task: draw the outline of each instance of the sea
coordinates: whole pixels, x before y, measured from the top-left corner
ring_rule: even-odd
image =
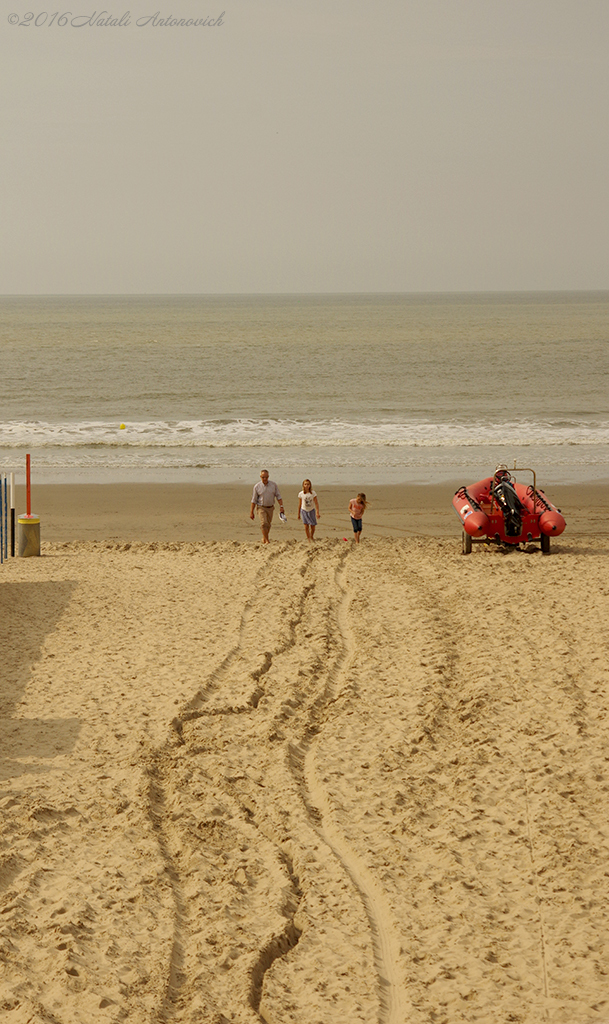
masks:
[[[470,482],[490,474],[498,463],[535,469],[539,483],[609,480],[609,292],[556,293],[63,296],[0,296],[0,470],[23,477],[26,453],[31,454],[32,478],[42,482],[178,481],[253,482],[264,467],[280,482],[348,483],[360,488],[378,483]]]

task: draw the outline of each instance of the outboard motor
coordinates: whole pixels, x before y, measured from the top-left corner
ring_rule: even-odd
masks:
[[[507,473],[496,475],[494,484],[492,488],[492,493],[504,516],[505,530],[506,536],[519,536],[522,531],[522,514],[525,510]]]

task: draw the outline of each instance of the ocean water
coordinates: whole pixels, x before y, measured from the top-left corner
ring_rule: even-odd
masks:
[[[498,462],[533,467],[543,483],[609,479],[609,293],[403,294],[399,295],[0,297],[0,470],[22,472],[27,451],[38,480],[255,480],[262,465],[281,481],[296,482],[309,475],[317,482],[466,481],[489,474]]]

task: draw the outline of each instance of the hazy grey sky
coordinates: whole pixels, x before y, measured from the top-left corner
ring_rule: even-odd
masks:
[[[395,291],[399,290],[609,289],[609,0],[118,0],[58,0],[3,0],[6,12],[0,29],[2,242],[0,292],[7,293]],[[159,12],[159,18],[216,18],[224,11],[221,26],[182,27],[135,23]],[[103,13],[130,24],[72,26],[71,19]],[[56,24],[66,10],[68,25]]]

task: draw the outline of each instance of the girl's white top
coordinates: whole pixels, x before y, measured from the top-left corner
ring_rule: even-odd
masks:
[[[301,491],[298,496],[301,501],[301,506],[305,511],[309,512],[313,510],[315,506],[314,500],[317,496],[315,491],[307,492]]]

